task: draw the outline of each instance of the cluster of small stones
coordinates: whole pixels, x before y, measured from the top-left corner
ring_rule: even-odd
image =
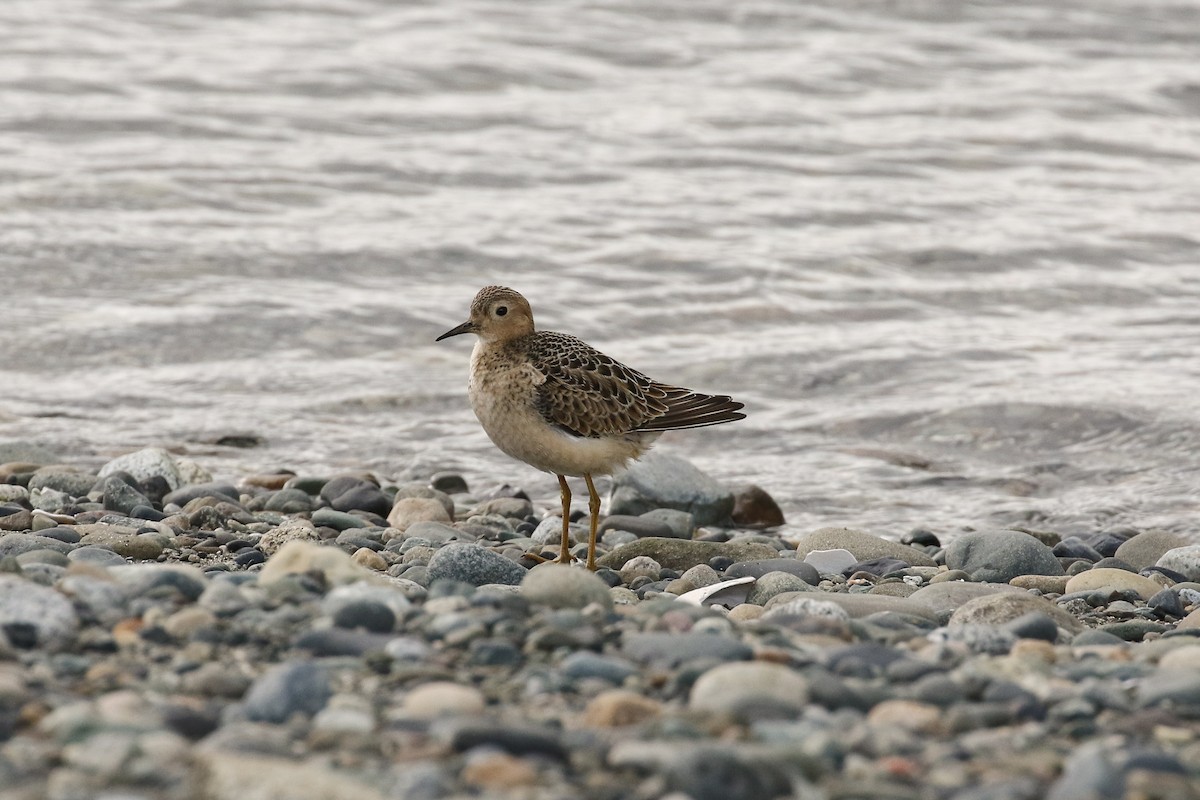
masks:
[[[749,800],[790,797],[997,800],[1196,797],[1200,771],[1200,546],[1159,531],[1069,536],[1013,529],[967,533],[943,547],[932,533],[917,531],[901,544],[843,527],[792,534],[769,495],[754,486],[732,493],[683,460],[650,458],[614,482],[597,573],[536,560],[556,552],[562,521],[511,488],[473,495],[460,475],[442,472],[419,484],[383,485],[371,475],[256,475],[233,486],[160,449],[118,457],[95,473],[64,466],[0,464],[0,799],[89,798],[414,798],[476,797]],[[577,554],[586,546],[586,519],[570,523]]]

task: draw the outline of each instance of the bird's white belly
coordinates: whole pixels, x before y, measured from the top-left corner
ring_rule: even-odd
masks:
[[[533,404],[542,377],[528,365],[502,365],[494,361],[482,364],[487,355],[478,344],[473,354],[469,394],[473,410],[490,439],[503,452],[540,470],[570,476],[610,474],[641,455],[658,435],[647,433],[633,433],[610,437],[576,437],[546,422]]]

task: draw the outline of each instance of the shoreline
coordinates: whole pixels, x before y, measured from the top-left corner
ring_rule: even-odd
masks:
[[[906,544],[839,527],[778,536],[770,498],[731,491],[676,457],[652,457],[617,479],[602,508],[600,570],[536,564],[525,553],[556,550],[560,520],[541,512],[516,488],[479,498],[455,472],[382,488],[364,474],[249,477],[239,485],[213,480],[200,464],[151,448],[109,461],[95,473],[33,464],[0,467],[0,800],[89,797],[112,791],[136,798],[431,797],[739,798],[802,797],[990,798],[1196,797],[1200,766],[1200,547],[1165,532],[1086,537],[1015,531],[973,532],[944,545],[928,532],[913,532]]]

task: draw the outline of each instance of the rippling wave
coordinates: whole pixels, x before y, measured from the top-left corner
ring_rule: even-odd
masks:
[[[0,275],[4,295],[0,439],[35,442],[64,458],[94,460],[144,444],[172,444],[231,476],[280,465],[311,473],[369,466],[397,478],[435,465],[462,468],[476,484],[508,479],[551,499],[555,482],[503,457],[486,441],[465,404],[466,345],[431,340],[459,320],[480,284],[506,282],[529,296],[541,325],[577,334],[655,377],[744,398],[751,417],[735,426],[664,436],[661,443],[730,482],[756,481],[778,497],[795,527],[842,523],[883,533],[1018,524],[1067,531],[1160,526],[1195,536],[1200,492],[1200,86],[1194,66],[1200,19],[1195,2],[952,3],[631,2],[397,4],[380,0],[133,0],[121,3],[16,0],[0,5]]]

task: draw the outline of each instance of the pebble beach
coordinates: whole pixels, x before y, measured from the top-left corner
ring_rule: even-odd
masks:
[[[188,457],[149,447],[92,467],[13,461],[0,466],[0,798],[7,800],[515,798],[1001,800],[1200,797],[1200,546],[1176,533],[1152,530],[1065,535],[1051,530],[979,529],[942,542],[937,531],[915,529],[899,542],[850,528],[786,529],[776,501],[760,487],[723,485],[680,457],[658,450],[612,481],[602,513],[598,571],[537,561],[556,552],[561,523],[553,498],[532,498],[513,485],[472,486],[452,470],[394,480],[368,471],[311,476],[283,471],[222,480]],[[586,549],[587,519],[571,522],[578,553]]]

